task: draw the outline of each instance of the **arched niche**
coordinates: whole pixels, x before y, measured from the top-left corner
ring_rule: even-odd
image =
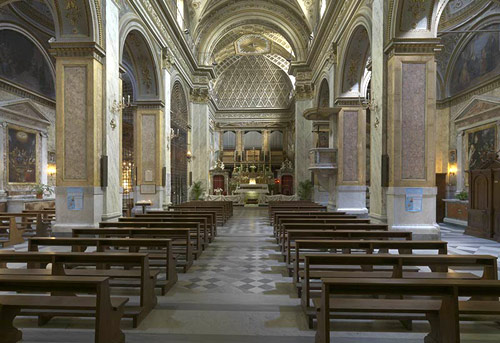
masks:
[[[223,134],[223,150],[226,151],[232,151],[236,149],[236,133],[233,131],[225,131]]]
[[[121,60],[123,65],[134,75],[130,77],[135,80],[134,91],[135,101],[159,100],[160,96],[159,71],[158,64],[153,54],[153,49],[152,44],[143,33],[135,28],[130,30],[126,36],[122,50]]]
[[[364,25],[358,25],[351,34],[344,56],[341,66],[341,79],[340,92],[342,97],[363,97],[367,94],[363,94],[364,89],[363,85],[369,76],[369,72],[367,69],[367,63],[371,54],[369,34]]]
[[[330,107],[330,91],[329,84],[327,80],[328,79],[323,79],[320,85],[319,91],[318,94],[318,107],[321,108],[325,108]]]
[[[170,126],[174,135],[171,141],[171,199],[172,203],[177,204],[187,201],[188,187],[188,162],[187,158],[188,146],[189,117],[186,93],[180,81],[175,81],[171,91],[171,121]]]
[[[262,149],[263,141],[263,136],[261,132],[257,131],[246,131],[243,137],[243,141],[244,149],[247,150],[260,150]]]
[[[273,151],[282,151],[283,149],[283,132],[278,130],[274,131],[272,131],[270,135],[270,150]]]

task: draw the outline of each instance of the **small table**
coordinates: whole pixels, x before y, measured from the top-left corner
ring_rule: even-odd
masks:
[[[152,206],[152,202],[150,201],[140,201],[135,203],[136,206],[141,206],[142,208],[142,214],[145,214],[146,213],[145,210],[147,206]]]

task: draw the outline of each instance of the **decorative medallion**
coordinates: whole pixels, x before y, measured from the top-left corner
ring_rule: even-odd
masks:
[[[271,46],[270,41],[263,37],[259,35],[245,35],[240,38],[235,42],[237,54],[243,54],[241,55],[250,54],[265,54],[270,52],[270,48]]]

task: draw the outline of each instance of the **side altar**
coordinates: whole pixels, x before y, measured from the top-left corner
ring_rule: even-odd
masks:
[[[259,184],[249,183],[247,184],[240,184],[234,192],[234,194],[238,194],[242,196],[244,204],[264,204],[266,195],[270,194],[268,184]]]

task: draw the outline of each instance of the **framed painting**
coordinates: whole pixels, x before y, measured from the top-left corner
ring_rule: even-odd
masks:
[[[35,131],[15,126],[8,126],[7,159],[7,179],[9,184],[34,184],[38,182],[38,167],[37,148],[38,144],[37,139],[37,132]]]
[[[486,162],[487,153],[493,151],[497,151],[497,133],[496,124],[490,124],[471,129],[466,131],[466,170],[472,170],[480,168],[483,163]]]

